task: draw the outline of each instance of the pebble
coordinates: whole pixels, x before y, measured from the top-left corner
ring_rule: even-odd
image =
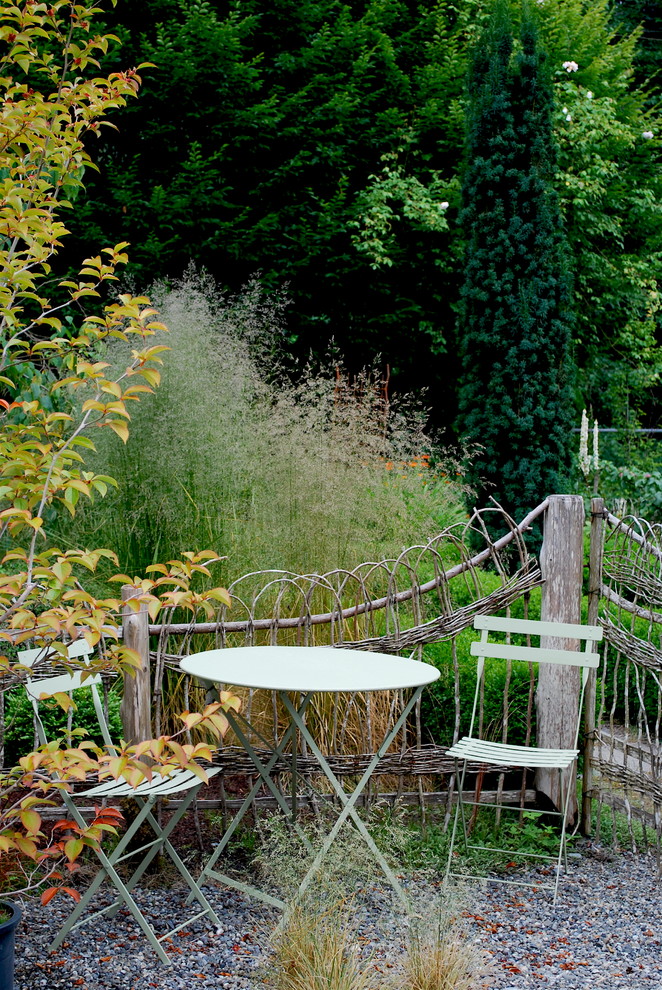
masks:
[[[549,890],[513,887],[486,881],[465,886],[452,897],[464,935],[483,951],[489,973],[475,984],[483,990],[530,990],[537,987],[564,990],[662,990],[662,884],[653,857],[626,852],[609,861],[600,861],[587,846],[586,854],[571,864],[568,876],[562,879],[556,910]],[[203,888],[223,922],[220,930],[203,918],[175,935],[164,947],[173,965],[166,967],[159,962],[128,912],[123,909],[112,919],[101,918],[73,933],[58,951],[49,954],[47,947],[71,909],[71,901],[56,897],[46,908],[32,900],[24,901],[24,917],[17,931],[15,990],[190,990],[195,987],[217,990],[250,990],[264,986],[261,971],[268,940],[280,916],[279,912],[216,885]],[[357,941],[378,970],[388,974],[399,962],[410,938],[409,921],[386,889],[371,888],[358,893],[353,912]],[[157,931],[185,919],[184,890],[150,888],[137,891],[136,898]],[[425,873],[402,878],[416,912],[426,912],[433,903],[450,903],[441,879]],[[534,882],[543,878],[532,870],[527,877]],[[97,907],[110,902],[99,897]]]

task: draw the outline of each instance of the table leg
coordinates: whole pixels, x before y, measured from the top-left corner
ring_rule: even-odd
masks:
[[[298,726],[299,730],[313,752],[320,766],[333,788],[343,807],[337,820],[324,842],[298,888],[298,895],[304,894],[347,818],[351,819],[386,876],[404,907],[408,908],[408,901],[403,889],[355,810],[356,803],[380,760],[386,752],[422,693],[423,688],[419,687],[414,692],[392,729],[387,735],[378,751],[373,757],[352,794],[348,795],[329,766],[324,756],[307,729],[299,714],[285,693],[281,693],[281,698],[290,715],[293,725]]]
[[[258,779],[253,786],[210,857],[198,879],[198,886],[202,885],[206,877],[211,877],[277,906],[283,906],[284,902],[274,898],[214,870],[214,866],[247,812],[262,785],[266,784],[286,816],[290,818],[290,810],[280,791],[271,779],[270,774],[279,759],[285,759],[284,748],[296,731],[295,723],[291,723],[279,741],[274,747],[273,752],[267,763],[263,764],[232,711],[227,711],[226,716],[234,732],[245,749],[258,772]],[[298,824],[293,822],[294,828],[309,852],[313,851],[310,841]],[[302,716],[312,696],[309,692],[303,699],[298,710]],[[192,899],[190,894],[187,903]]]
[[[291,820],[294,825],[297,821],[298,785],[297,762],[298,736],[296,727],[292,736],[291,767]]]

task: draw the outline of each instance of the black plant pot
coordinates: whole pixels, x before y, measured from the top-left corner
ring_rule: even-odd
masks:
[[[22,916],[22,911],[13,901],[0,901],[0,908],[12,913],[8,920],[0,924],[0,990],[13,990],[14,984],[14,954],[15,930]]]

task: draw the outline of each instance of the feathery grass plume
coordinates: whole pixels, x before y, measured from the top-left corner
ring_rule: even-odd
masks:
[[[585,479],[588,480],[591,470],[591,460],[588,451],[588,434],[589,430],[588,419],[586,409],[583,409],[582,414],[580,430],[580,437],[578,461],[580,469]]]
[[[328,815],[323,807],[313,816],[299,813],[298,825],[310,844],[308,849],[282,814],[262,815],[257,824],[258,836],[258,849],[253,861],[263,879],[287,900],[296,894],[300,883],[313,861],[337,816],[337,810]],[[383,872],[365,842],[357,833],[351,822],[346,822],[328,851],[319,870],[305,896],[305,904],[312,912],[326,910],[329,904],[345,900],[368,886],[383,883]],[[361,818],[390,867],[397,872],[401,867],[410,838],[408,830],[389,810],[377,807],[368,812],[362,809]]]
[[[126,446],[99,436],[97,462],[121,483],[118,492],[87,506],[60,537],[116,546],[122,571],[137,575],[155,560],[175,556],[185,545],[210,545],[229,557],[223,575],[225,582],[247,572],[272,567],[300,572],[321,572],[391,555],[462,517],[463,484],[453,465],[443,476],[438,466],[443,458],[424,431],[425,411],[415,400],[392,401],[380,376],[368,370],[351,380],[338,360],[322,368],[305,367],[296,380],[282,362],[286,298],[277,294],[265,296],[255,278],[236,296],[223,295],[209,278],[190,271],[174,286],[156,285],[152,295],[169,330],[170,351],[163,355],[162,381],[157,393],[133,409],[131,436]],[[120,364],[120,347],[112,345],[104,359]]]

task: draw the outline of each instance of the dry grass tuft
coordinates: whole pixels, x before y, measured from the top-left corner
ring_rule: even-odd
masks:
[[[463,931],[457,919],[463,897],[459,891],[450,891],[450,900],[426,905],[412,918],[410,944],[392,990],[478,990],[490,984],[485,982],[490,976],[490,959]]]
[[[275,990],[370,990],[377,987],[376,974],[369,962],[360,958],[353,945],[353,934],[349,919],[347,906],[341,902],[325,912],[313,912],[306,906],[297,905],[291,912],[284,926],[274,937],[266,981]]]

